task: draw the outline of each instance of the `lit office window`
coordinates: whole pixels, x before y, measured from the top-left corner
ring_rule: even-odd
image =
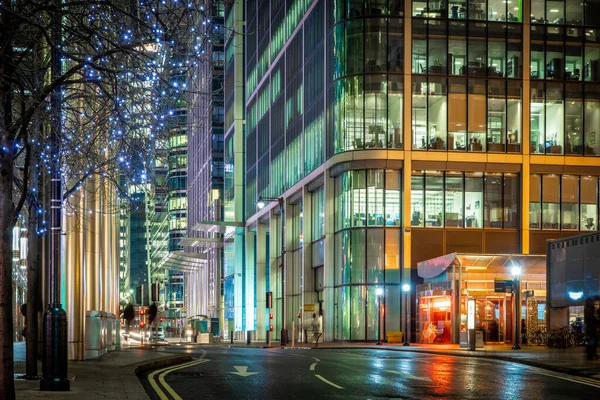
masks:
[[[560,229],[560,175],[542,175],[542,229]]]

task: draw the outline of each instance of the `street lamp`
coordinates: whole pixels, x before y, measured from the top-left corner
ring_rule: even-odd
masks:
[[[520,295],[520,282],[519,278],[521,273],[521,268],[518,266],[513,266],[511,271],[514,279],[513,282],[513,291],[514,313],[514,343],[512,347],[513,350],[517,350],[521,349],[519,342],[519,334],[520,336],[519,327]]]
[[[378,287],[375,289],[375,293],[377,297],[378,305],[378,341],[375,345],[382,345],[381,334],[381,325],[382,327],[381,320],[381,299],[384,293],[384,292],[383,288]]]
[[[410,346],[409,342],[408,341],[408,323],[409,313],[408,300],[410,288],[410,284],[403,284],[402,289],[405,295],[404,297],[405,307],[405,328],[404,341],[403,346]]]
[[[284,226],[285,222],[284,211],[284,201],[283,197],[274,198],[259,196],[258,200],[256,204],[259,209],[263,209],[267,203],[273,202],[277,202],[280,210],[281,226],[281,322],[282,326],[280,336],[281,346],[285,346],[287,343],[287,332],[285,318],[285,243]]]

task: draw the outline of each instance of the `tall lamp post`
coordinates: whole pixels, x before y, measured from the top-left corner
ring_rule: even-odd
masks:
[[[517,266],[513,266],[511,271],[514,279],[513,282],[513,292],[514,314],[514,337],[512,349],[517,350],[521,349],[519,342],[519,338],[520,334],[519,327],[520,297],[520,280],[521,268]]]
[[[284,227],[285,223],[284,210],[284,201],[283,197],[274,198],[259,196],[258,200],[256,204],[259,209],[263,209],[268,202],[277,202],[280,210],[281,226],[281,233],[280,231],[281,239],[281,322],[282,326],[280,336],[281,346],[287,345],[287,333],[285,317],[285,242]]]
[[[383,288],[377,287],[375,291],[376,297],[377,297],[378,307],[378,341],[375,345],[382,345],[381,334],[381,326],[382,328],[381,319],[381,303],[384,292]]]
[[[410,343],[408,341],[408,329],[409,325],[408,322],[409,316],[408,297],[409,299],[410,285],[408,284],[403,284],[402,288],[403,294],[404,292],[405,314],[405,328],[404,341],[403,346],[410,346]]]
[[[67,314],[61,304],[61,241],[62,227],[61,223],[62,215],[62,170],[60,162],[61,147],[60,142],[62,125],[61,114],[61,106],[62,98],[60,85],[51,92],[50,100],[52,115],[52,120],[50,126],[49,152],[51,157],[50,174],[50,225],[48,278],[49,282],[49,303],[43,317],[43,326],[42,367],[43,375],[40,381],[40,391],[70,391],[70,382],[67,377],[68,367],[68,327]],[[62,14],[58,11],[62,6],[60,0],[53,0],[56,11],[52,12],[52,39],[56,45],[52,47],[50,57],[50,72],[52,81],[57,81],[62,72],[62,64],[60,51],[62,36]]]

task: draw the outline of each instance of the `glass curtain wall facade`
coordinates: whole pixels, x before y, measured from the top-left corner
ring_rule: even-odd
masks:
[[[596,231],[598,226],[598,176],[561,175],[557,174],[535,174],[531,176],[529,217],[530,223],[530,229],[542,230]]]
[[[520,219],[519,215],[520,195],[520,178],[518,174],[504,173],[445,171],[413,171],[411,179],[411,226],[416,227],[484,228],[499,228],[518,229]]]
[[[587,2],[546,0],[531,3],[530,53],[531,101],[531,154],[596,156],[600,154],[600,144],[595,137],[598,131],[600,111],[599,87],[600,75],[600,42],[597,18],[600,13],[600,4],[596,1]]]
[[[344,172],[335,178],[335,224],[334,255],[335,295],[337,307],[334,311],[336,322],[335,340],[376,340],[384,327],[378,324],[378,311],[375,292],[378,287],[384,290],[383,302],[385,306],[385,324],[388,330],[399,330],[400,296],[400,259],[402,255],[400,247],[401,193],[401,176],[399,171],[387,170],[356,170]]]
[[[277,339],[281,327],[289,328],[300,307],[306,306],[308,285],[315,284],[315,310],[323,310],[325,340],[375,340],[387,332],[400,330],[405,320],[401,284],[421,284],[415,270],[418,262],[452,252],[500,254],[545,254],[545,240],[598,228],[600,157],[600,76],[600,44],[598,40],[600,1],[551,1],[453,0],[449,1],[249,0],[234,3],[242,7],[246,33],[244,45],[234,47],[235,35],[227,36],[224,51],[225,67],[224,216],[245,223],[244,231],[256,236],[256,248],[269,239],[271,247],[268,276],[252,276],[252,264],[240,268],[240,258],[254,263],[238,242],[241,232],[226,234],[224,257],[224,303],[232,327],[238,330],[247,279],[266,280],[274,295],[272,339]],[[286,321],[280,321],[279,301],[281,264],[285,264]],[[271,199],[265,211],[256,208],[259,197]],[[280,221],[277,202],[280,198],[285,205],[285,219]],[[268,224],[267,240],[256,224]],[[286,237],[283,250],[277,245],[283,229]],[[235,25],[231,11],[225,18],[227,26]],[[381,299],[375,298],[376,287],[385,289]],[[408,309],[414,317],[414,293]]]

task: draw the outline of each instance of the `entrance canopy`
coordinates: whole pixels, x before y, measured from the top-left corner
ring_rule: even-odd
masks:
[[[461,267],[462,271],[469,272],[475,272],[489,274],[504,274],[509,273],[513,266],[517,266],[521,268],[521,274],[528,274],[545,275],[546,269],[546,257],[541,255],[503,254],[480,254],[452,253],[446,255],[434,258],[417,263],[417,272],[419,277],[426,279],[431,279],[440,275],[453,265]]]

